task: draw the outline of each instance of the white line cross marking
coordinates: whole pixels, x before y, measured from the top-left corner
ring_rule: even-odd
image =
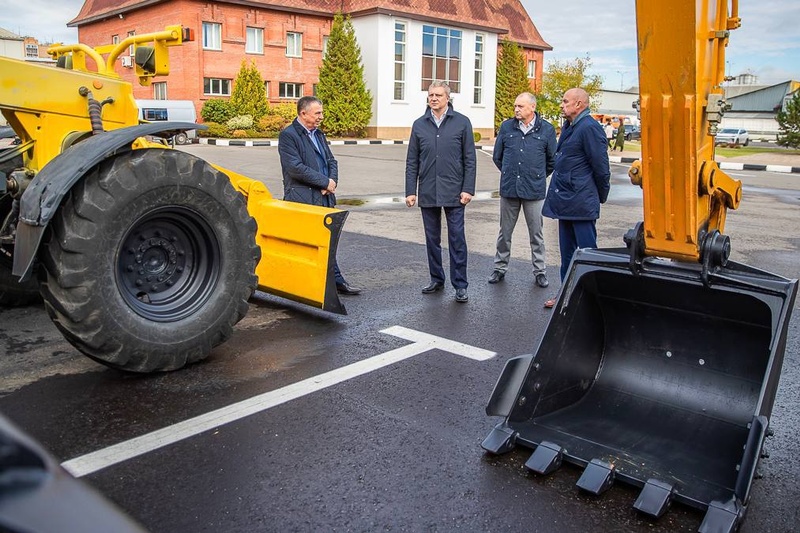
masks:
[[[479,361],[491,359],[496,353],[440,337],[398,326],[394,326],[380,331],[412,342],[407,345],[366,359],[236,403],[79,457],[63,462],[62,466],[75,477],[81,477],[229,423],[266,410],[298,398],[432,350],[437,349]]]

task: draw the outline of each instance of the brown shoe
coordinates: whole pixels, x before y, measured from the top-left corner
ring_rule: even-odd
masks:
[[[549,309],[554,307],[556,303],[556,298],[550,298],[552,299],[548,299],[544,304],[544,308],[545,308]]]

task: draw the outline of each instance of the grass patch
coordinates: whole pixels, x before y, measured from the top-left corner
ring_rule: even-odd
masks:
[[[763,153],[774,153],[790,155],[800,155],[800,150],[796,150],[773,147],[757,147],[753,146],[732,148],[720,146],[715,149],[715,154],[725,157],[735,157]]]
[[[362,206],[367,203],[366,200],[355,198],[350,198],[348,199],[337,199],[337,205]]]

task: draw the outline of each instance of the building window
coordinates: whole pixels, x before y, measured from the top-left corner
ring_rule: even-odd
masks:
[[[279,98],[297,99],[303,96],[303,84],[297,83],[279,82]]]
[[[231,92],[231,79],[204,78],[204,94],[209,95],[230,96]]]
[[[35,44],[27,44],[25,45],[26,57],[29,58],[38,58],[38,46]]]
[[[265,91],[267,99],[271,98],[270,97],[270,83],[269,81],[265,81],[264,84]]]
[[[438,80],[447,82],[453,92],[458,93],[460,89],[460,68],[462,31],[446,28],[423,25],[422,79],[422,85],[421,90],[427,91],[432,81]]]
[[[130,56],[134,56],[135,45],[131,44],[129,47],[129,54]],[[135,31],[130,31],[127,33],[128,37],[132,37],[136,35]]]
[[[115,44],[119,44],[120,41],[119,36],[118,34],[114,34],[111,38],[112,44],[117,45]]]
[[[534,60],[529,60],[527,64],[527,77],[530,78],[535,78],[536,76],[536,61]]]
[[[405,87],[406,39],[406,24],[403,22],[395,22],[395,35],[394,79],[394,100],[401,101],[405,99]]]
[[[484,45],[484,36],[477,33],[475,43],[475,61],[474,84],[474,98],[473,100],[474,104],[482,104],[483,67]]]
[[[302,34],[293,32],[287,32],[286,57],[302,57]]]
[[[157,100],[167,100],[167,82],[152,82],[153,92],[153,98]]]
[[[247,27],[246,32],[246,52],[249,53],[263,54],[263,29],[259,28]]]
[[[330,36],[323,36],[323,58],[326,56],[328,47],[329,37]]]
[[[221,50],[221,24],[218,23],[202,22],[202,41],[204,49],[215,50]]]

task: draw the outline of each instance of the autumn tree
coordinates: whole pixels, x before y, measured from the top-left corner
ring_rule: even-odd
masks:
[[[264,81],[261,76],[254,62],[249,63],[243,59],[240,70],[234,82],[234,85],[230,100],[230,106],[236,115],[251,115],[256,122],[267,113],[268,104]]]
[[[784,109],[777,114],[777,120],[779,124],[779,132],[777,141],[779,145],[795,148],[800,148],[800,90],[796,90],[792,98],[787,101]]]
[[[324,104],[324,117],[323,128],[328,135],[362,137],[366,135],[366,128],[372,116],[372,96],[365,83],[363,73],[364,69],[359,45],[349,16],[345,19],[341,13],[335,13],[325,55],[319,73],[319,83],[317,87],[317,96]]]
[[[506,119],[514,117],[514,102],[519,94],[532,91],[527,76],[525,57],[521,47],[513,42],[505,41],[501,45],[498,55],[495,106],[495,116],[494,120],[495,132],[499,130],[501,123]]]
[[[543,74],[542,88],[537,98],[537,111],[544,117],[557,124],[561,116],[560,105],[563,95],[569,89],[578,87],[586,90],[590,98],[590,107],[594,107],[595,100],[599,98],[602,87],[602,78],[598,75],[588,75],[587,72],[592,64],[589,54],[584,58],[579,58],[569,61],[554,61],[547,65]]]

